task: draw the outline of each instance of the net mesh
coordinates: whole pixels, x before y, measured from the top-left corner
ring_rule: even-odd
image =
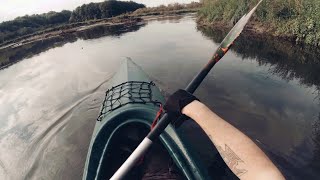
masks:
[[[151,87],[156,85],[152,82],[130,81],[127,82],[123,83],[111,88],[106,91],[105,99],[104,99],[101,111],[97,119],[97,121],[101,121],[103,119],[104,115],[127,104],[144,104],[149,103],[160,106],[162,104],[158,101],[152,99],[152,91]]]

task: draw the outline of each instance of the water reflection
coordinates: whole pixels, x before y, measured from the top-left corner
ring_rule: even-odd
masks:
[[[320,70],[320,49],[318,48],[306,46],[299,46],[287,41],[282,41],[276,38],[268,36],[263,36],[259,35],[253,36],[248,33],[243,33],[239,38],[235,44],[232,49],[234,53],[235,52],[243,59],[254,59],[262,66],[270,66],[271,64],[270,72],[276,74],[282,78],[288,80],[298,79],[303,84],[309,86],[315,86],[320,91],[320,78],[319,74]],[[201,27],[197,27],[204,35],[212,40],[217,43],[222,41],[227,32],[226,30],[205,28]]]
[[[265,67],[268,73],[290,82],[295,82],[309,88],[310,94],[314,94],[314,98],[315,103],[319,103],[320,87],[320,61],[320,49],[304,46],[299,46],[286,41],[282,41],[268,36],[253,36],[249,33],[243,33],[239,38],[232,49],[233,52],[244,61],[250,61],[255,60],[260,67]],[[296,132],[291,132],[287,139],[304,139],[298,143],[294,146],[287,150],[289,153],[285,154],[278,152],[269,145],[260,144],[271,156],[274,161],[276,161],[287,177],[291,179],[298,179],[306,177],[316,179],[319,175],[316,171],[320,169],[319,159],[320,155],[320,130],[318,125],[320,122],[320,114],[318,119],[311,112],[307,112],[309,109],[302,108],[299,104],[304,103],[303,101],[296,101],[295,104],[289,104],[290,101],[286,101],[280,102],[280,97],[276,99],[272,98],[280,91],[277,87],[272,90],[272,84],[265,84],[255,90],[260,91],[264,88],[275,95],[268,94],[264,96],[261,104],[267,105],[263,108],[275,107],[274,111],[285,116],[284,112],[289,111],[289,107],[296,111],[295,116],[287,116],[287,118],[295,118],[300,121],[304,119],[305,123],[299,125],[305,127],[305,131],[309,131],[309,133],[305,132],[304,138],[300,135],[303,128]],[[227,30],[205,28],[201,27],[196,27],[205,36],[217,43],[222,41],[227,32]],[[283,126],[283,133],[278,135],[283,137],[290,128],[285,126],[292,126],[288,124]],[[290,94],[290,91],[286,91],[281,98]],[[300,99],[294,95],[288,98]],[[271,129],[275,129],[281,124],[278,124]],[[250,122],[255,124],[254,126],[258,127],[258,123]],[[277,86],[284,86],[280,82]],[[273,101],[266,101],[266,97]],[[269,74],[265,79],[271,78]],[[272,114],[268,114],[269,118],[272,117]],[[247,118],[254,118],[249,116],[244,116]],[[262,97],[256,96],[257,100]],[[312,107],[315,111],[316,106]],[[303,171],[299,171],[302,167]],[[302,99],[307,98],[302,96]],[[255,93],[251,92],[251,95]],[[268,126],[267,124],[262,126]],[[282,142],[285,144],[288,142]]]
[[[317,170],[320,169],[320,114],[319,112],[318,119],[315,123],[314,126],[313,136],[313,140],[315,143],[316,144],[315,147],[313,160],[310,162],[309,166],[313,169]]]
[[[30,43],[14,48],[0,49],[0,69],[5,68],[21,60],[26,58],[30,58],[42,52],[44,52],[52,48],[58,47],[62,47],[64,44],[69,43],[75,42],[79,39],[87,40],[100,38],[106,36],[111,36],[118,37],[128,32],[133,32],[138,30],[146,24],[143,23],[138,23],[138,24],[127,26],[129,25],[102,26],[104,25],[89,28],[81,31],[77,31],[73,33],[54,37],[43,40]]]

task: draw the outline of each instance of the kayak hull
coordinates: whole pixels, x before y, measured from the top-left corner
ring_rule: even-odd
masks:
[[[117,158],[117,153],[119,144],[130,144],[131,141],[141,140],[148,132],[156,115],[159,110],[159,106],[165,102],[165,100],[160,91],[148,77],[132,60],[128,59],[124,61],[119,70],[114,76],[111,81],[112,86],[111,91],[107,91],[106,98],[101,109],[101,113],[96,123],[89,147],[83,175],[83,179],[88,180],[109,178],[117,169],[125,159]],[[185,178],[189,179],[208,179],[207,172],[203,171],[202,165],[193,155],[180,136],[178,131],[169,125],[162,134],[159,139],[163,147],[167,151],[177,167],[178,167]],[[133,147],[138,146],[135,143]],[[123,157],[129,156],[129,153]],[[134,135],[126,135],[130,133]]]

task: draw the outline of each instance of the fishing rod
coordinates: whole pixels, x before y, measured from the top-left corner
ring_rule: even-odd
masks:
[[[190,93],[194,93],[204,79],[213,67],[228,51],[242,31],[257,8],[262,1],[262,0],[248,13],[244,15],[235,25],[227,35],[222,42],[212,57],[202,70],[198,73],[185,89],[187,91]],[[157,139],[164,130],[164,129],[170,124],[171,120],[166,112],[156,125],[149,133],[134,151],[129,157],[116,172],[111,178],[111,180],[116,180],[123,179],[124,177],[131,169],[135,164],[145,153],[151,146],[153,142]]]

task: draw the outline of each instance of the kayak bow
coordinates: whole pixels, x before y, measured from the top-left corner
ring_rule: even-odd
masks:
[[[104,179],[109,179],[134,150],[147,134],[150,130],[150,127],[159,109],[159,105],[165,102],[164,98],[161,94],[159,89],[137,65],[128,58],[121,66],[118,71],[111,80],[111,84],[112,88],[107,91],[101,112],[95,126],[88,152],[83,177],[84,180]],[[207,173],[200,162],[196,160],[192,153],[179,134],[170,124],[161,135],[156,150],[163,151],[156,154],[148,153],[152,156],[158,157],[156,164],[159,165],[162,160],[166,168],[171,158],[180,172],[180,175],[189,179],[209,179]],[[126,177],[130,177],[131,180],[135,177],[140,177],[147,173],[144,169],[136,170],[140,163],[135,163],[135,171],[131,171]],[[142,164],[148,164],[148,154],[147,156]],[[168,179],[166,175],[162,175],[160,179]],[[161,154],[168,155],[162,157]]]
[[[201,83],[206,76],[217,62],[225,55],[230,48],[233,43],[237,38],[240,34],[251,17],[259,5],[263,1],[260,0],[258,4],[247,14],[242,17],[231,30],[225,38],[221,43],[219,47],[216,51],[211,59],[207,64],[195,77],[189,84],[186,88],[186,91],[193,93]],[[138,160],[138,159],[142,157],[145,152],[150,148],[153,142],[157,140],[157,139],[165,129],[169,125],[172,120],[168,118],[168,114],[164,114],[157,125],[148,134],[135,150],[129,157],[112,177],[111,179],[114,180],[122,179],[130,170]]]

